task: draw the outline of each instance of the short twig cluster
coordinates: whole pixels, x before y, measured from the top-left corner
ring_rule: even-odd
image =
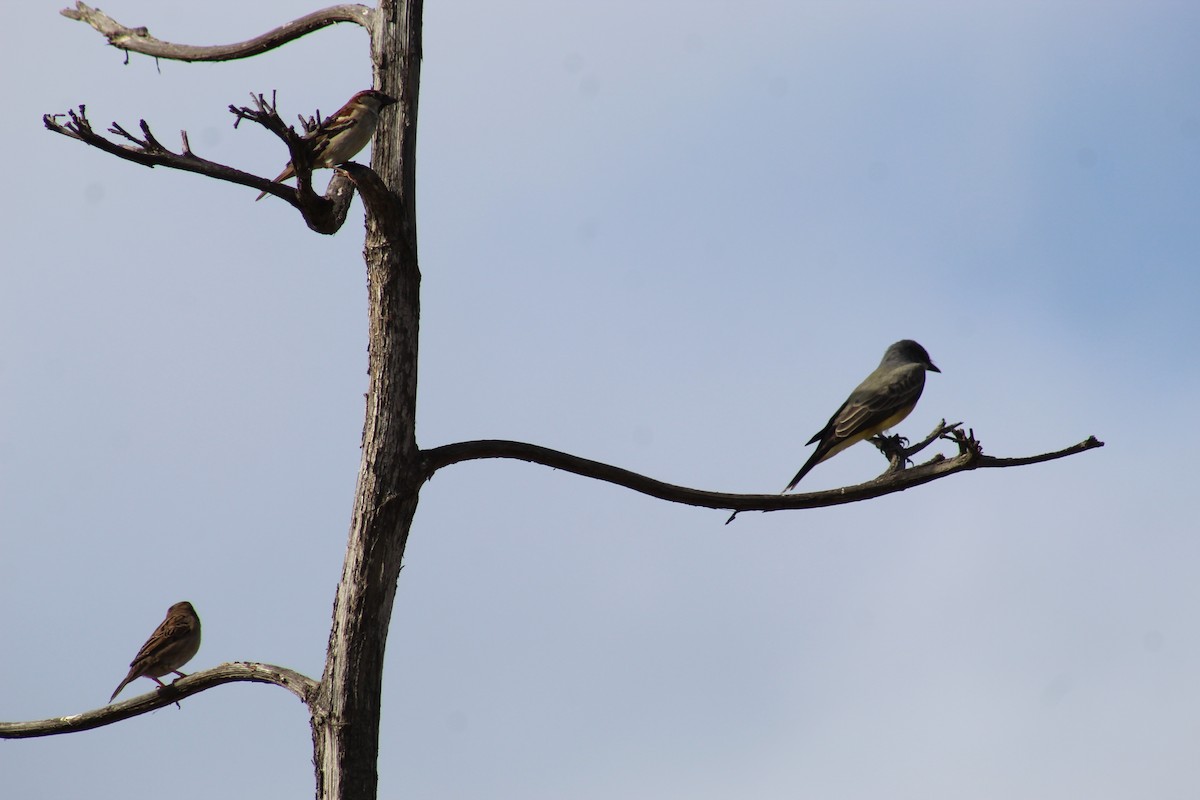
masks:
[[[978,442],[974,439],[973,430],[969,435],[962,432],[962,422],[948,423],[943,419],[924,439],[910,446],[908,438],[898,435],[887,436],[879,433],[868,440],[889,460],[889,466],[880,477],[881,479],[906,468],[912,463],[912,457],[940,439],[958,442],[960,456],[968,453],[981,454],[982,450]],[[926,464],[933,464],[945,460],[945,456],[939,453],[934,455]]]
[[[234,129],[238,128],[242,120],[248,120],[260,125],[273,133],[287,145],[292,157],[292,162],[298,166],[300,161],[311,167],[311,151],[304,139],[293,127],[286,125],[278,114],[276,92],[272,90],[272,100],[267,102],[263,93],[250,93],[255,107],[229,105],[228,110],[235,116]],[[319,126],[312,118],[306,119],[301,115],[299,119],[306,134],[313,132]]]

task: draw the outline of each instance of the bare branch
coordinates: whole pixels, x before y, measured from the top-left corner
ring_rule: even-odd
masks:
[[[977,466],[983,468],[998,468],[1020,466],[1054,460],[1083,452],[1087,450],[1104,446],[1104,443],[1091,436],[1087,440],[1063,449],[1053,452],[1024,457],[1014,457],[1004,458],[983,456],[980,462]]]
[[[351,180],[335,175],[323,197],[314,193],[311,186],[311,168],[297,168],[301,187],[295,189],[217,162],[198,157],[191,149],[186,132],[180,132],[184,148],[178,154],[165,147],[154,135],[145,120],[139,120],[140,138],[114,121],[108,131],[130,144],[115,142],[96,132],[87,117],[85,105],[64,114],[44,115],[43,122],[47,129],[77,140],[120,158],[152,168],[158,166],[190,172],[272,193],[290,203],[301,211],[309,228],[316,232],[329,235],[337,232],[345,221],[353,194]],[[229,107],[238,119],[250,119],[275,133],[287,144],[295,164],[311,164],[311,157],[301,137],[279,119],[260,94],[255,101],[260,104],[257,110]]]
[[[224,663],[206,671],[193,673],[164,687],[128,700],[76,715],[28,722],[0,723],[0,739],[30,738],[83,731],[101,727],[168,706],[183,698],[225,683],[240,682],[270,683],[285,688],[309,705],[318,690],[318,683],[312,679],[286,668],[253,662]]]
[[[346,22],[358,24],[371,33],[373,29],[374,10],[366,6],[355,4],[337,5],[308,14],[247,41],[228,45],[196,46],[164,42],[150,35],[146,27],[128,27],[117,22],[99,9],[77,1],[75,8],[64,9],[60,12],[63,16],[86,23],[105,36],[109,44],[128,53],[134,52],[158,58],[189,62],[226,61],[249,57],[274,49],[317,30],[337,23]]]
[[[890,462],[889,471],[903,469],[913,456],[926,448],[935,441],[944,438],[953,438],[953,432],[961,426],[962,422],[949,424],[943,419],[939,423],[927,437],[914,445],[906,447],[908,440],[898,434],[889,436],[878,434],[868,439]]]
[[[422,451],[424,472],[428,480],[438,469],[463,461],[488,458],[506,458],[527,461],[618,485],[665,501],[717,509],[773,511],[825,507],[861,501],[905,490],[951,474],[983,467],[1007,467],[1053,460],[1103,446],[1095,437],[1059,451],[1021,458],[997,458],[984,455],[973,435],[942,423],[937,438],[949,436],[959,444],[960,453],[951,459],[938,454],[925,463],[905,469],[890,469],[872,481],[849,487],[810,493],[780,494],[736,494],[698,490],[663,482],[617,467],[532,444],[502,440],[481,440],[455,443]]]
[[[898,455],[907,460],[917,453],[923,450],[935,441],[945,438],[949,438],[953,436],[953,432],[961,428],[962,422],[948,423],[943,419],[939,423],[927,437],[919,442],[907,448],[901,450]]]
[[[266,102],[264,94],[250,94],[256,108],[230,105],[229,110],[235,117],[234,128],[236,129],[244,118],[264,127],[282,140],[289,150],[290,161],[297,174],[298,182],[296,190],[273,182],[264,190],[300,207],[301,194],[307,193],[309,202],[315,198],[311,188],[312,153],[306,142],[291,126],[287,126],[278,115],[275,92],[273,92],[272,102]]]

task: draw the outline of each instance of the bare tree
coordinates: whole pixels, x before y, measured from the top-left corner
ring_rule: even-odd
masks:
[[[405,547],[422,485],[440,468],[472,459],[504,458],[523,460],[605,481],[671,502],[732,511],[803,509],[860,501],[903,490],[961,471],[1038,463],[1102,446],[1094,437],[1058,451],[1018,459],[986,456],[972,430],[942,421],[925,439],[910,446],[897,437],[873,439],[889,461],[888,469],[874,481],[834,490],[794,495],[717,493],[669,484],[624,469],[526,443],[496,440],[467,441],[421,450],[415,437],[420,275],[415,220],[415,148],[421,56],[422,0],[380,0],[376,8],[346,4],[314,12],[245,42],[216,46],[189,46],[159,41],[143,27],[128,27],[81,2],[61,13],[92,26],[118,49],[159,58],[186,61],[224,61],[257,55],[327,26],[348,21],[369,31],[375,87],[398,99],[395,112],[384,113],[375,136],[371,169],[351,162],[340,166],[324,195],[316,195],[311,184],[312,157],[300,133],[279,119],[274,101],[259,93],[250,106],[229,106],[236,120],[262,125],[285,142],[297,171],[296,189],[196,156],[184,131],[178,152],[163,144],[143,119],[134,132],[114,122],[105,135],[94,130],[84,107],[44,117],[46,128],[135,163],[184,170],[270,192],[294,206],[312,231],[331,235],[343,226],[354,190],[362,195],[366,209],[364,254],[369,286],[369,381],[357,488],[342,576],[337,590],[324,672],[319,681],[278,666],[242,662],[219,665],[128,701],[72,716],[24,723],[0,723],[0,738],[45,736],[100,727],[162,707],[219,684],[246,681],[277,684],[299,696],[310,712],[318,799],[363,800],[376,797],[382,674],[387,634]],[[908,468],[911,457],[944,439],[957,451]],[[311,130],[320,120],[310,118],[303,126]]]

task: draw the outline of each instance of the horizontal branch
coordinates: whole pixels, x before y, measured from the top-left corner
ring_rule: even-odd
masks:
[[[272,665],[248,662],[225,663],[201,672],[196,672],[149,693],[95,710],[75,715],[28,722],[0,722],[0,739],[30,738],[83,731],[101,727],[168,706],[186,697],[222,684],[237,682],[253,682],[273,684],[287,689],[308,705],[319,687],[316,681],[292,670]]]
[[[164,59],[193,62],[229,61],[261,54],[320,29],[337,23],[348,22],[360,25],[370,33],[373,28],[374,9],[359,4],[348,4],[329,7],[306,15],[246,41],[227,45],[195,46],[164,42],[150,35],[146,26],[131,27],[120,24],[99,9],[77,1],[75,8],[63,9],[60,13],[66,17],[84,22],[105,36],[109,44],[119,49]]]
[[[187,131],[181,131],[181,150],[177,153],[164,146],[154,135],[145,120],[139,120],[140,138],[114,121],[108,131],[128,143],[112,140],[95,131],[86,114],[86,106],[81,106],[64,114],[45,114],[42,121],[47,129],[84,143],[120,158],[152,168],[158,166],[189,172],[270,192],[290,203],[301,211],[309,228],[316,232],[329,235],[337,232],[345,221],[353,194],[351,190],[353,183],[344,173],[336,172],[323,197],[311,190],[310,169],[298,169],[299,185],[296,189],[196,155],[191,149]],[[300,136],[281,121],[272,106],[259,94],[255,99],[258,109],[229,107],[238,120],[250,119],[275,133],[287,144],[297,163],[306,163],[307,152]]]
[[[917,466],[905,468],[895,463],[882,475],[871,481],[857,485],[819,492],[786,494],[737,494],[699,490],[667,483],[621,468],[532,444],[503,440],[479,440],[449,444],[423,451],[423,468],[427,480],[439,469],[463,461],[492,458],[507,458],[535,463],[617,485],[666,501],[701,507],[739,511],[771,511],[825,507],[866,500],[901,491],[956,473],[983,467],[1007,467],[1048,461],[1104,446],[1094,437],[1059,451],[1021,458],[997,458],[984,455],[973,434],[942,422],[935,437],[922,442],[921,447],[938,437],[954,440],[959,446],[959,454],[950,459],[940,454]]]

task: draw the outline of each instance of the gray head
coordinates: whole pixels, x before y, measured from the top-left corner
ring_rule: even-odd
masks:
[[[940,373],[940,369],[933,364],[927,352],[920,344],[913,340],[905,339],[892,344],[886,351],[880,365],[919,364],[927,370]]]

